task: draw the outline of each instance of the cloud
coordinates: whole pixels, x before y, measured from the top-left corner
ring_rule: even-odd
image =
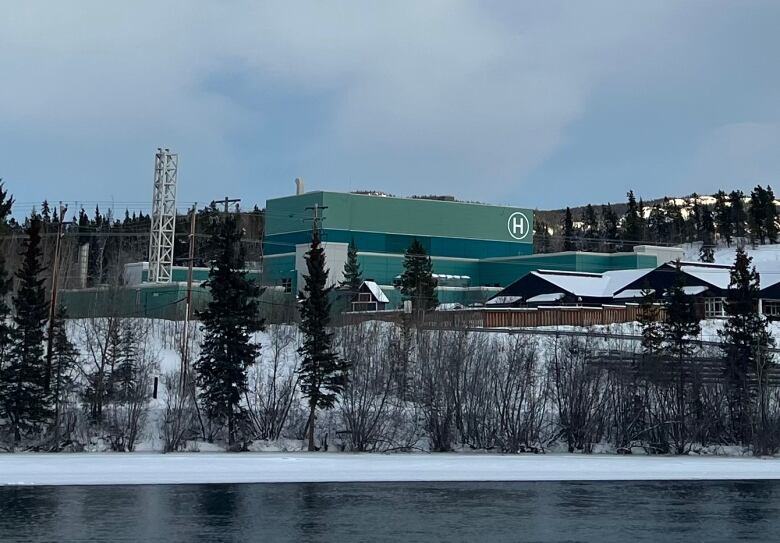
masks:
[[[602,83],[624,70],[638,73],[686,31],[678,6],[647,2],[558,2],[532,3],[449,0],[383,2],[188,1],[122,3],[87,0],[76,3],[33,1],[17,3],[0,17],[0,144],[1,175],[71,195],[80,189],[135,201],[146,199],[151,151],[162,143],[182,152],[182,193],[191,199],[210,199],[215,185],[256,200],[288,190],[277,185],[303,173],[310,187],[342,189],[372,186],[400,193],[449,192],[466,198],[496,200],[515,193],[529,173],[556,153]],[[83,177],[76,188],[49,181],[55,171]],[[32,145],[60,162],[23,160]]]
[[[758,184],[772,184],[777,188],[780,169],[780,123],[764,122],[741,122],[721,126],[710,132],[701,144],[693,160],[688,180],[694,186],[704,186],[710,190],[737,188],[748,190]]]

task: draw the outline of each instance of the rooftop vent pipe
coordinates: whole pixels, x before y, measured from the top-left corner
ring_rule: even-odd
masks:
[[[302,178],[297,178],[295,179],[296,189],[296,195],[300,195],[304,194],[305,190],[304,189],[304,182]]]

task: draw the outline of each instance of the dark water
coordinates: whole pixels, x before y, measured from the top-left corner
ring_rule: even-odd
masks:
[[[298,542],[475,541],[482,543],[508,541],[685,541],[780,541],[780,482],[760,481],[752,482],[599,482],[577,483],[465,483],[176,485],[104,487],[0,487],[0,542],[21,541],[294,541]]]

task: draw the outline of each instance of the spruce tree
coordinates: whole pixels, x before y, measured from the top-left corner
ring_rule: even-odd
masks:
[[[8,297],[12,289],[12,280],[9,276],[6,266],[4,253],[0,250],[0,387],[3,374],[3,370],[7,361],[8,351],[11,340],[11,328],[9,324],[11,312],[11,309],[7,302]],[[0,180],[0,235],[6,235],[9,231],[8,220],[13,204],[13,198],[8,194],[3,185],[2,180]],[[0,403],[0,413],[3,407]]]
[[[767,239],[766,222],[766,213],[767,209],[766,202],[766,191],[759,185],[752,190],[750,198],[750,205],[748,213],[750,228],[750,236],[751,242],[754,246],[757,240],[762,246]]]
[[[562,225],[563,239],[563,251],[571,251],[576,250],[576,242],[572,214],[570,208],[566,207],[565,213]]]
[[[627,194],[628,202],[626,212],[624,216],[623,241],[621,249],[625,251],[631,251],[634,246],[638,245],[642,241],[643,221],[633,190],[630,190]]]
[[[356,295],[363,282],[362,273],[358,259],[358,250],[353,238],[348,246],[347,259],[344,265],[343,274],[343,279],[339,283],[339,289],[349,292],[352,295]]]
[[[14,311],[11,349],[2,380],[3,389],[0,395],[4,400],[5,406],[4,412],[9,420],[15,445],[20,445],[23,436],[40,431],[52,413],[51,401],[45,389],[46,369],[44,352],[45,326],[48,319],[48,303],[44,286],[40,233],[42,224],[39,217],[33,216],[30,220],[21,254],[22,262],[16,274],[18,286],[13,302]]]
[[[588,251],[598,251],[599,223],[595,210],[591,204],[587,204],[582,217],[583,229],[584,247],[581,249]]]
[[[194,365],[202,403],[212,420],[227,425],[227,439],[229,448],[234,450],[238,434],[238,426],[245,416],[241,406],[241,399],[247,389],[247,371],[257,360],[261,346],[253,342],[253,334],[263,329],[264,321],[259,315],[259,298],[261,291],[244,269],[245,261],[244,249],[241,244],[243,233],[233,215],[227,215],[214,225],[213,245],[216,251],[216,257],[211,264],[208,279],[204,284],[212,297],[206,309],[199,313],[203,331],[203,340],[200,354]]]
[[[768,242],[772,244],[777,243],[778,234],[777,221],[777,210],[775,204],[775,197],[772,188],[768,185],[764,193],[763,207],[764,229]]]
[[[743,199],[744,195],[741,190],[736,190],[729,193],[728,200],[731,213],[731,220],[733,227],[734,236],[738,238],[744,238],[746,235],[746,224],[748,219]]]
[[[78,350],[68,336],[66,328],[66,311],[63,306],[59,306],[55,314],[51,330],[52,336],[52,378],[50,392],[53,403],[54,411],[53,421],[55,434],[54,439],[55,448],[59,449],[60,445],[59,440],[61,433],[62,408],[74,387],[73,373],[77,366],[78,356]]]
[[[534,220],[534,226],[533,239],[534,253],[540,254],[552,252],[552,239],[549,230],[549,228],[546,223],[540,220]]]
[[[715,232],[714,233],[715,227],[712,212],[708,206],[701,206],[700,236],[702,243],[700,250],[700,261],[710,263],[714,262]]]
[[[639,305],[638,320],[641,327],[642,340],[641,345],[643,354],[647,357],[653,357],[657,356],[663,345],[664,336],[662,324],[660,321],[660,311],[654,289],[645,281],[642,290],[642,298]]]
[[[331,305],[329,296],[333,287],[326,287],[329,272],[326,267],[325,256],[319,237],[319,230],[315,224],[310,249],[306,254],[307,273],[304,277],[304,291],[300,294],[303,300],[300,311],[301,315],[300,329],[303,335],[303,343],[298,351],[302,358],[299,374],[302,393],[307,400],[309,409],[308,426],[308,451],[316,450],[314,438],[315,434],[316,414],[318,409],[329,409],[334,406],[347,381],[347,367],[345,362],[339,358],[332,347],[333,335],[329,330]]]
[[[692,299],[684,292],[684,277],[678,266],[674,284],[667,296],[666,318],[664,324],[664,333],[665,347],[672,359],[676,359],[677,371],[676,394],[676,421],[673,427],[673,436],[678,454],[684,454],[687,443],[686,424],[686,407],[687,377],[685,369],[686,359],[690,359],[697,350],[695,339],[701,332],[700,320]]]
[[[604,247],[607,252],[615,252],[619,242],[619,221],[618,217],[610,203],[605,204],[607,205],[602,205],[601,215],[603,227],[604,240]]]
[[[728,247],[730,247],[734,234],[734,228],[733,219],[728,197],[723,190],[719,190],[715,197],[716,199],[714,210],[714,218],[717,230],[721,238],[725,240]]]
[[[436,290],[437,282],[433,275],[432,261],[419,241],[415,238],[405,253],[404,262],[404,271],[401,277],[401,293],[407,299],[411,300],[412,308],[415,312],[422,312],[436,308],[438,301]]]
[[[664,208],[662,208],[660,204],[654,204],[650,212],[648,220],[648,231],[653,242],[660,243],[665,243],[670,241],[668,222]]]
[[[758,313],[758,302],[760,295],[760,278],[754,267],[750,267],[752,260],[742,248],[738,246],[734,265],[731,271],[726,304],[727,321],[720,332],[726,363],[725,376],[729,391],[729,410],[732,434],[738,443],[747,443],[751,441],[753,405],[756,391],[751,388],[751,376],[759,378],[766,375],[763,370],[771,361],[771,356],[766,350],[774,346],[774,340],[769,331],[767,319]]]

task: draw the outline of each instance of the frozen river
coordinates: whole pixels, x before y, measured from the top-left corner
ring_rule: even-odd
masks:
[[[775,541],[780,533],[780,481],[627,481],[547,482],[327,483],[173,485],[0,487],[0,541],[197,541],[348,542],[571,541],[623,542],[628,541]]]

